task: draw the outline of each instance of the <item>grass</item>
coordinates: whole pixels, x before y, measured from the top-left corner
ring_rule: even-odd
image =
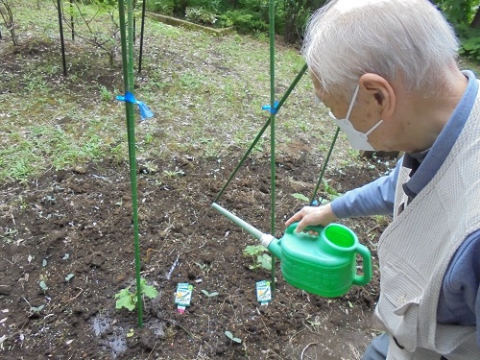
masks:
[[[108,63],[108,56],[80,39],[73,42],[66,36],[68,76],[63,76],[54,3],[44,2],[40,11],[32,8],[26,0],[20,0],[14,6],[15,16],[19,24],[20,46],[16,49],[2,41],[0,53],[9,65],[0,75],[0,82],[7,91],[0,92],[0,182],[25,181],[50,169],[69,169],[90,162],[113,159],[119,162],[127,160],[124,106],[115,100],[115,96],[124,92],[120,59],[112,68]],[[176,152],[205,157],[220,157],[231,153],[231,149],[245,151],[268,118],[268,113],[261,110],[261,106],[270,102],[269,40],[233,34],[222,37],[172,27],[147,18],[142,69],[142,74],[136,74],[136,97],[146,103],[155,114],[154,118],[136,126],[137,151],[145,160],[160,158]],[[299,84],[277,117],[277,141],[280,146],[299,141],[319,143],[329,142],[334,131],[332,123],[321,121],[326,110],[314,106],[310,80],[306,76]],[[276,83],[279,99],[303,65],[303,60],[295,49],[280,46],[276,54]],[[267,131],[255,151],[269,151],[269,129]],[[94,26],[107,34],[111,31],[104,15]],[[79,19],[76,28],[77,33],[88,32]],[[82,11],[91,16],[96,12],[90,7],[82,5]],[[107,24],[101,29],[101,21]]]
[[[121,58],[118,53],[115,65],[110,67],[108,55],[78,37],[74,43],[69,38],[70,29],[65,28],[68,76],[64,78],[61,63],[57,16],[54,2],[43,2],[39,11],[26,0],[18,0],[14,6],[14,15],[18,24],[19,45],[16,49],[6,41],[0,42],[0,56],[5,67],[0,75],[0,182],[20,181],[25,182],[51,169],[69,169],[91,162],[113,159],[120,164],[128,159],[124,105],[115,100],[115,96],[123,93]],[[265,36],[250,37],[232,34],[221,37],[174,27],[146,18],[142,74],[135,73],[136,88],[135,96],[146,103],[156,116],[141,124],[137,113],[136,137],[138,154],[147,161],[182,153],[198,157],[218,158],[225,156],[237,156],[246,150],[269,117],[260,107],[270,102],[269,41]],[[312,159],[324,156],[332,141],[335,128],[326,118],[326,109],[314,103],[313,90],[309,77],[305,76],[299,83],[277,116],[276,127],[277,155],[297,142],[310,144]],[[282,96],[304,64],[303,60],[296,49],[278,45],[275,55],[277,99]],[[80,5],[86,19],[93,19],[89,26],[105,37],[112,32],[112,23],[107,12],[96,13],[95,8]],[[358,154],[352,152],[341,134],[331,163],[340,165],[354,162]],[[254,151],[267,152],[270,147],[270,131],[268,128]],[[76,32],[88,38],[88,29],[77,15]]]

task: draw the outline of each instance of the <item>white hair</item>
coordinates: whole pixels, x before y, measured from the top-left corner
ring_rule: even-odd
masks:
[[[374,73],[383,77],[388,81],[392,81],[399,75],[406,90],[424,90],[433,93],[442,80],[445,70],[456,63],[458,46],[458,41],[452,28],[438,10],[427,0],[332,0],[313,14],[308,24],[302,51],[310,70],[319,81],[323,91],[330,93],[337,92],[349,98],[361,75],[368,73]]]

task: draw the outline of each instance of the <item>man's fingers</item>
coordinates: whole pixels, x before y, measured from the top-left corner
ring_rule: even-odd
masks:
[[[304,231],[304,230],[307,226],[311,225],[312,216],[309,214],[308,214],[304,216],[303,217],[296,227],[295,232],[299,233],[300,232]]]
[[[302,220],[303,216],[303,210],[301,210],[295,214],[286,222],[286,226],[288,226],[295,222]]]

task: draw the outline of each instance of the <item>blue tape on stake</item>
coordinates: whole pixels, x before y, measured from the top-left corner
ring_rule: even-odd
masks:
[[[131,92],[127,92],[124,96],[119,95],[115,98],[119,101],[127,102],[132,103],[138,105],[139,110],[142,121],[143,121],[148,118],[153,117],[153,113],[150,110],[146,104],[141,101],[136,100],[134,96]]]
[[[262,106],[262,110],[266,110],[270,112],[273,115],[277,114],[278,110],[278,107],[279,101],[275,101],[274,104],[274,109],[271,108],[271,105],[266,105]]]

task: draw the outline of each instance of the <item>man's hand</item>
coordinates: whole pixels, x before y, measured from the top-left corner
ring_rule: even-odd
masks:
[[[305,206],[288,220],[285,225],[288,226],[295,222],[299,222],[295,232],[300,232],[304,230],[307,226],[316,226],[314,225],[326,226],[337,219],[331,208],[330,204],[318,207]]]

